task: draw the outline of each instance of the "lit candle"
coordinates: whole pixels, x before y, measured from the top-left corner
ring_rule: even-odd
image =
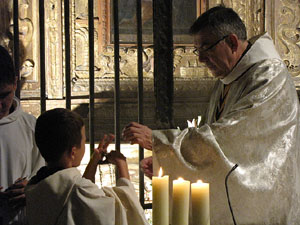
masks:
[[[181,178],[178,178],[178,180],[174,180],[173,183],[173,192],[172,217],[172,225],[188,225],[189,213],[189,208],[190,188],[190,181],[187,181]]]
[[[198,180],[197,183],[192,183],[191,186],[192,206],[192,211],[193,225],[210,225],[210,220],[209,199],[209,185],[208,183],[204,183],[200,180]]]
[[[166,175],[162,177],[162,168],[160,168],[158,177],[154,176],[152,178],[152,184],[153,204],[153,210],[152,214],[153,220],[153,225],[169,225],[169,176],[166,176]]]

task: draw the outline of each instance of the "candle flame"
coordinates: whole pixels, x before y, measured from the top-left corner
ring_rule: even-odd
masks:
[[[161,166],[159,172],[159,177],[162,177],[163,172]]]
[[[200,184],[204,182],[201,180],[197,180],[197,184],[198,183]]]
[[[183,181],[184,179],[181,177],[178,178],[179,181]]]

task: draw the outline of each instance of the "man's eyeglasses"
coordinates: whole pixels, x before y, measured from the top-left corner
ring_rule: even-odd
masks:
[[[213,44],[208,47],[207,48],[202,50],[195,48],[193,51],[194,54],[198,56],[205,54],[219,43],[229,36],[230,35],[226,35],[224,36]]]

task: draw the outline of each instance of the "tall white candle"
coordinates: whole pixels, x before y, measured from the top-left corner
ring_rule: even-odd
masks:
[[[152,178],[152,184],[153,204],[153,210],[152,215],[153,221],[153,225],[169,225],[169,176],[166,176],[166,175],[162,177],[162,168],[160,168],[159,175],[158,177],[154,176]]]
[[[198,180],[197,183],[192,183],[191,186],[192,206],[192,217],[193,225],[210,225],[210,220],[209,199],[209,185],[208,183],[204,183],[200,180]]]
[[[173,183],[173,201],[172,208],[172,225],[188,225],[189,215],[189,209],[190,189],[190,181],[187,181],[181,178],[177,179],[179,180],[174,180]]]

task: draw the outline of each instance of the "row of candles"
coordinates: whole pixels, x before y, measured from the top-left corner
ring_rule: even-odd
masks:
[[[190,181],[185,180],[181,178],[176,179],[178,180],[173,180],[172,205],[172,225],[189,225],[189,216],[190,196],[192,203],[192,221],[194,225],[210,225],[209,202],[209,183],[204,183],[200,180],[190,185]],[[153,225],[169,225],[169,175],[162,176],[162,169],[160,167],[159,176],[153,176],[152,181],[153,203]]]

